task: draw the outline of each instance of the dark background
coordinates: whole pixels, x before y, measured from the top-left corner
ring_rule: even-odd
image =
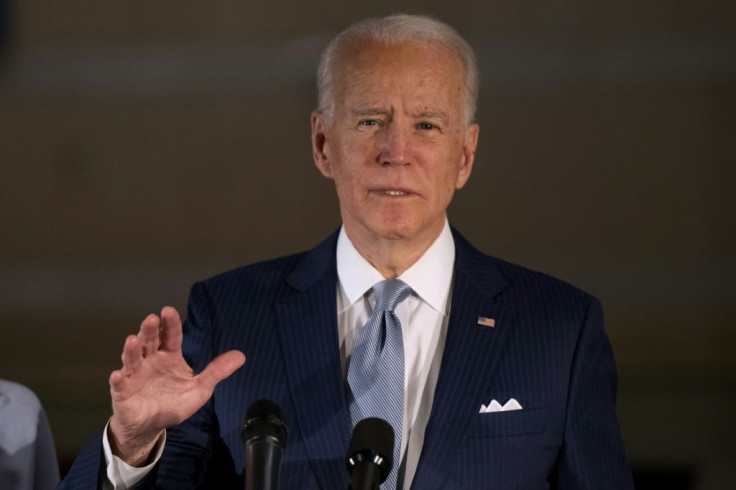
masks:
[[[166,304],[184,307],[191,282],[246,263],[311,247],[340,224],[334,191],[312,166],[308,117],[315,103],[314,74],[318,55],[330,37],[351,22],[367,16],[395,12],[395,2],[286,1],[277,3],[104,1],[49,2],[0,0],[0,355],[0,377],[24,383],[37,392],[48,413],[62,464],[67,465],[83,443],[110,416],[107,377],[117,366],[125,335],[135,332],[144,316]],[[477,50],[482,78],[479,114],[481,136],[474,174],[450,209],[451,222],[485,252],[556,275],[593,293],[603,300],[620,374],[619,412],[623,435],[642,488],[664,481],[668,488],[727,489],[736,479],[736,342],[736,208],[732,194],[736,160],[736,3],[725,0],[700,2],[575,0],[480,2],[425,0],[403,10],[434,14],[457,28]]]

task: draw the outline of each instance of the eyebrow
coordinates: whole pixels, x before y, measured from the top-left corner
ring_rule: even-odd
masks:
[[[381,115],[387,115],[389,111],[382,110],[375,108],[357,108],[351,110],[351,115],[358,117],[364,116]]]
[[[441,121],[446,124],[449,119],[448,115],[442,111],[425,111],[414,114],[414,117],[418,119],[437,119]]]
[[[449,117],[444,111],[439,110],[437,111],[424,111],[416,113],[411,116],[417,119],[432,119],[439,120],[446,124],[448,123]],[[368,108],[355,108],[351,110],[351,114],[356,117],[372,116],[379,115],[387,115],[391,112],[376,108],[366,107]]]

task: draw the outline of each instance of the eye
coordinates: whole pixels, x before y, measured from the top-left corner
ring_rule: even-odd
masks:
[[[363,119],[365,120],[360,120],[358,124],[360,126],[375,126],[380,125],[378,121],[374,119]]]
[[[437,128],[434,124],[426,122],[422,122],[417,124],[417,128],[426,131],[432,130]]]

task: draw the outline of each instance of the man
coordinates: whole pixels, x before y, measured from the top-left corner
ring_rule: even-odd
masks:
[[[243,452],[239,434],[245,409],[255,400],[269,397],[281,406],[290,435],[282,470],[282,488],[347,488],[345,453],[355,419],[398,405],[396,428],[396,463],[384,488],[632,488],[631,479],[615,417],[615,368],[597,300],[557,280],[481,254],[447,225],[446,210],[455,191],[464,186],[472,171],[479,128],[473,121],[477,92],[477,73],[473,52],[454,30],[430,18],[400,15],[358,23],[337,36],[324,52],[318,72],[319,107],[312,115],[312,147],[317,169],[335,182],[344,226],[312,251],[227,272],[193,287],[183,336],[178,312],[168,307],[144,320],[138,334],[125,340],[122,369],[110,375],[113,414],[103,439],[82,453],[62,486],[71,488],[96,487],[99,480],[160,488],[239,488],[242,484]],[[356,359],[365,360],[369,325],[384,339],[400,352],[398,368],[381,371],[381,376],[403,375],[403,386],[380,397],[365,391]],[[386,283],[400,285],[402,300],[373,322]],[[379,390],[393,382],[382,376],[372,387]]]

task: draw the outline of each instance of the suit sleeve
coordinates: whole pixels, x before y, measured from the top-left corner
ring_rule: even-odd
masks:
[[[214,412],[214,396],[197,412],[181,424],[167,429],[167,439],[161,459],[150,477],[135,488],[232,488],[235,475],[231,456],[221,439],[219,426]],[[187,316],[184,326],[184,337],[182,349],[185,358],[195,372],[201,372],[215,356],[213,350],[213,332],[215,315],[204,283],[197,283],[192,288],[190,295]]]
[[[104,460],[102,444],[102,431],[100,430],[84,447],[75,459],[73,464],[65,477],[57,487],[57,490],[96,490],[102,488],[102,479],[105,471],[104,466]]]
[[[561,489],[610,489],[621,490],[634,488],[630,467],[627,460],[616,417],[616,400],[617,380],[612,348],[604,330],[602,309],[597,299],[591,299],[584,322],[578,337],[571,373],[570,387],[563,442],[557,466],[557,487]]]

